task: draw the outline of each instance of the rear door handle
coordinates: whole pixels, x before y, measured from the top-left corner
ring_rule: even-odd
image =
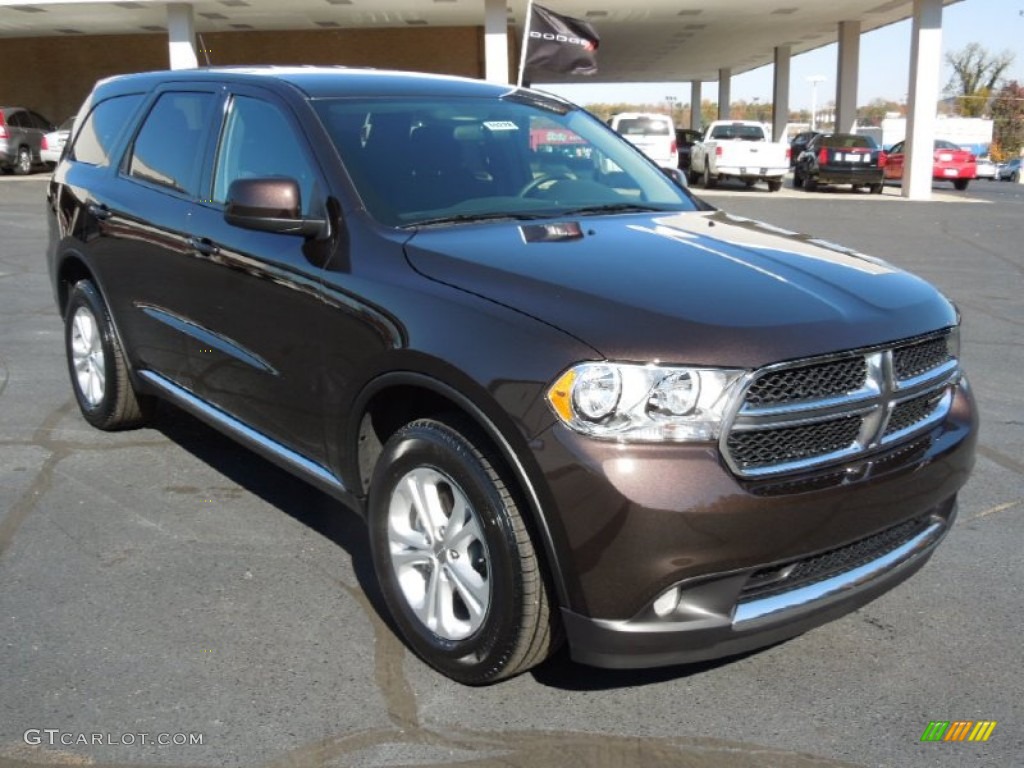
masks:
[[[92,203],[87,205],[87,212],[94,218],[101,221],[109,219],[112,215],[112,213],[106,205]]]
[[[189,240],[189,246],[201,254],[208,255],[213,255],[219,253],[219,248],[208,239],[204,238],[191,237]]]

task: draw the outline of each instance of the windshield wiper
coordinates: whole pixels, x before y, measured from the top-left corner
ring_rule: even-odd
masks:
[[[670,210],[665,208],[633,203],[613,203],[609,204],[587,206],[563,211],[558,215],[565,216],[579,215],[579,216],[626,212],[666,212]]]
[[[426,219],[403,225],[404,228],[413,227],[475,222],[491,220],[531,220],[551,217],[552,213],[531,213],[493,212],[485,213],[465,213]]]

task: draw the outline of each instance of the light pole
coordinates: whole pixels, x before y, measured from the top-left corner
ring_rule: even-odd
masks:
[[[817,88],[818,84],[824,82],[827,78],[822,75],[815,75],[807,78],[807,82],[811,83],[812,89],[810,127],[812,131],[816,129],[816,105]]]
[[[678,98],[674,96],[666,96],[665,100],[667,103],[670,117],[675,124],[675,115],[674,113],[675,105],[678,100]]]

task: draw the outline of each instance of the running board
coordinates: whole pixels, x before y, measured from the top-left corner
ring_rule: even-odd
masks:
[[[290,449],[248,426],[234,417],[211,405],[184,388],[161,375],[149,370],[142,370],[137,374],[145,383],[155,389],[159,395],[282,468],[312,483],[320,489],[350,506],[361,510],[360,502],[333,473],[321,465]]]

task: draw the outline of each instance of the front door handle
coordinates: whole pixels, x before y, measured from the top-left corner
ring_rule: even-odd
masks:
[[[208,255],[214,255],[219,253],[219,248],[208,239],[204,238],[190,237],[189,242],[190,247],[201,254]]]

